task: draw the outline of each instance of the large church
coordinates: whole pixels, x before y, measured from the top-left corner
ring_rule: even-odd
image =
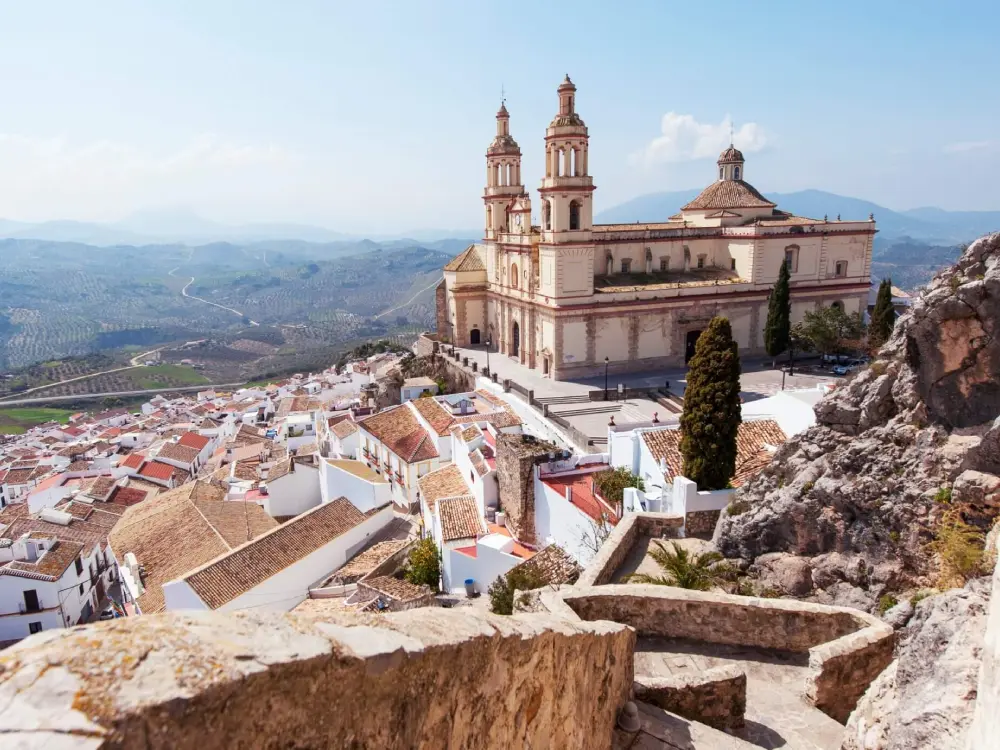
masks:
[[[437,290],[437,323],[439,336],[460,346],[486,345],[555,380],[603,374],[606,360],[612,373],[683,365],[692,355],[696,339],[713,315],[728,317],[742,354],[762,354],[768,296],[783,263],[790,267],[792,320],[797,323],[809,309],[836,304],[851,314],[863,311],[868,297],[875,222],[803,218],[781,210],[746,181],[744,155],[732,145],[720,154],[714,181],[675,215],[659,223],[593,224],[594,182],[589,170],[589,131],[576,110],[576,87],[567,75],[558,89],[558,111],[545,132],[545,174],[539,191],[540,225],[532,225],[532,201],[521,179],[521,151],[510,130],[510,116],[503,103],[496,115],[496,133],[486,152],[485,229],[483,241],[469,247],[444,267],[444,280]]]

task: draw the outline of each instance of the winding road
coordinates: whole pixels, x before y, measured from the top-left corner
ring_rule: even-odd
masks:
[[[82,375],[56,382],[30,388],[15,394],[0,397],[0,401],[7,405],[17,404],[22,402],[24,396],[33,392],[53,388],[57,386],[97,377],[102,375],[134,369],[143,366],[142,361],[147,357],[166,348],[162,346],[156,349],[144,352],[130,359],[130,365]],[[59,397],[65,400],[70,400],[77,396]],[[31,403],[39,400],[26,400]],[[17,401],[9,401],[16,397]]]
[[[187,290],[190,286],[195,281],[195,277],[192,276],[184,286],[181,291],[182,296],[187,298],[196,300],[232,313],[242,318],[245,317],[244,313],[237,310],[194,295],[188,294]],[[175,276],[175,272],[181,267],[179,266],[168,271],[168,275]],[[248,319],[251,326],[259,326],[259,323],[251,319]]]
[[[396,306],[374,316],[375,320],[397,310],[401,309],[410,305],[422,294],[428,290],[438,285],[443,278],[443,276],[437,279],[431,284],[417,292],[406,302]]]

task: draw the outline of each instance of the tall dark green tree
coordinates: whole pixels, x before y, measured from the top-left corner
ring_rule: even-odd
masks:
[[[872,315],[869,331],[869,340],[874,350],[881,347],[891,335],[896,317],[896,313],[892,303],[892,290],[891,279],[883,279],[880,284],[874,309]]]
[[[782,262],[777,282],[771,292],[768,304],[768,310],[764,333],[765,347],[768,354],[775,358],[788,349],[791,324],[790,319],[791,310],[789,282],[790,276],[787,262]]]
[[[684,397],[683,411],[680,422],[682,434],[680,448],[683,459],[683,475],[695,482],[703,490],[726,489],[735,473],[737,454],[737,432],[741,423],[740,382],[741,367],[736,343],[733,339],[731,325],[728,319],[718,316],[711,320],[707,328],[699,337],[691,360]]]

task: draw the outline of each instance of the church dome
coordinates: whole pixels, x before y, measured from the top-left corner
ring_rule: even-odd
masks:
[[[742,153],[731,144],[727,149],[722,152],[718,160],[718,164],[744,162],[744,158]]]
[[[509,117],[509,114],[506,108],[504,103],[502,103],[500,108],[497,113],[497,118],[505,117]]]

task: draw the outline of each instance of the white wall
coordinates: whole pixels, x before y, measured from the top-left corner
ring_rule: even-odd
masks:
[[[565,496],[542,482],[536,473],[534,481],[535,501],[535,519],[536,537],[541,548],[555,542],[583,566],[588,564],[595,553],[585,547],[582,540],[594,526],[594,522],[589,516],[566,500]]]
[[[276,480],[267,482],[268,495],[263,498],[263,508],[271,517],[282,516],[296,516],[320,504],[322,500],[318,469],[311,466],[294,463],[295,469]]]
[[[249,609],[261,611],[287,612],[307,598],[310,587],[341,567],[393,519],[392,506],[387,506],[357,526],[332,540],[322,547],[284,569],[218,609],[228,612]],[[183,579],[166,583],[163,588],[167,610],[190,609],[208,609],[187,583]]]
[[[383,505],[392,501],[392,495],[389,484],[385,482],[370,482],[323,460],[321,464],[321,489],[322,502],[326,503],[341,497],[345,497],[356,507],[363,512]]]

